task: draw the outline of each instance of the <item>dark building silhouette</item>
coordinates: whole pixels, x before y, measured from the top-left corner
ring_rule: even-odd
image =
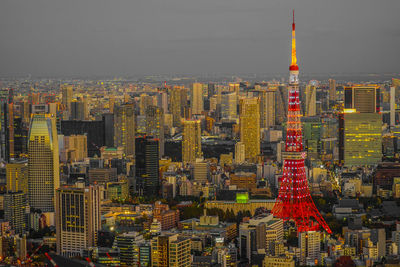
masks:
[[[136,138],[135,143],[135,155],[136,169],[135,173],[137,184],[137,189],[139,194],[148,195],[158,195],[160,186],[159,177],[159,159],[158,140],[146,136]]]

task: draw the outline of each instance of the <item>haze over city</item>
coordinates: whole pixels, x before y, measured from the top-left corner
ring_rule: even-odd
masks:
[[[1,2],[0,17],[0,37],[1,75],[74,76],[109,75],[113,76],[134,75],[169,74],[258,73],[285,73],[289,59],[287,52],[291,49],[286,29],[290,24],[290,14],[293,7],[297,12],[299,61],[304,73],[398,73],[398,45],[400,38],[398,23],[398,13],[400,2],[396,0],[378,1],[367,0],[337,1],[307,0],[303,1],[285,0],[278,1],[250,0],[209,0],[195,1],[191,0],[109,1],[102,0],[68,1],[34,1],[6,0]]]

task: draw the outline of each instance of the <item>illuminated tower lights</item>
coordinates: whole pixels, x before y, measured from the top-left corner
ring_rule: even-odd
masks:
[[[283,166],[283,174],[280,186],[279,193],[272,211],[275,216],[286,221],[293,220],[296,224],[298,232],[315,231],[321,227],[325,229],[328,233],[332,233],[329,227],[324,220],[317,209],[311,197],[308,186],[304,163],[305,154],[302,144],[302,137],[300,105],[298,80],[299,68],[297,64],[296,49],[295,33],[294,10],[293,12],[292,37],[292,58],[290,67],[288,108],[287,125],[287,132],[285,150],[285,158]]]

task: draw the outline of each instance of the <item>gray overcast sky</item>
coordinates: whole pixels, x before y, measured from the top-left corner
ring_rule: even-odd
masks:
[[[310,73],[375,72],[399,72],[400,22],[400,0],[115,0],[26,0],[0,0],[0,74],[67,75],[171,74],[176,73],[198,74],[203,73],[287,73],[290,56],[290,39],[291,9],[295,7],[296,13],[298,53],[301,71]]]

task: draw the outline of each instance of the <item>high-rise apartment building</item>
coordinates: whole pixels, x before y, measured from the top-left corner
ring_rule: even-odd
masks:
[[[260,105],[260,127],[263,128],[267,128],[271,127],[275,125],[275,108],[276,110],[275,103],[275,97],[276,91],[274,90],[263,90],[262,92],[261,90]]]
[[[320,249],[321,237],[321,233],[317,231],[306,231],[308,232],[303,232],[299,233],[298,244],[298,245],[300,249],[300,264],[305,265],[308,259],[308,261],[316,262],[317,266],[320,261]]]
[[[119,147],[119,146],[123,147],[126,156],[134,156],[135,150],[135,112],[133,104],[124,104],[119,106],[115,106],[114,111],[114,146]]]
[[[242,142],[237,142],[235,145],[235,163],[237,164],[244,163],[245,161],[245,144]]]
[[[181,101],[181,88],[179,87],[172,87],[174,88],[170,90],[170,111],[172,115],[173,119],[173,126],[175,127],[179,127],[181,124],[181,108],[182,110]]]
[[[172,235],[164,235],[158,236],[153,238],[151,242],[152,266],[157,267],[187,267],[191,266],[191,257],[190,253],[191,247],[190,238],[181,237],[177,234]]]
[[[146,112],[146,134],[155,138],[159,140],[159,155],[161,158],[164,154],[164,113],[162,108],[155,106],[148,106]]]
[[[26,198],[26,194],[21,191],[14,192],[8,191],[4,196],[4,216],[6,221],[10,222],[10,227],[14,230],[16,234],[20,234],[24,233],[27,229],[27,220],[26,205],[27,207]]]
[[[316,114],[316,87],[315,85],[310,83],[306,86],[305,97],[305,115],[306,117],[315,116]]]
[[[55,116],[48,114],[34,114],[31,120],[29,136],[28,151],[29,158],[28,163],[28,191],[29,203],[32,208],[39,209],[43,212],[54,212],[55,194],[55,190],[60,186],[59,170],[59,152],[58,141]]]
[[[100,202],[102,191],[101,187],[97,186],[93,186],[85,187],[82,183],[78,183],[73,187],[62,187],[56,190],[56,225],[57,247],[57,253],[61,255],[69,257],[79,255],[83,249],[97,245],[97,233],[101,228],[101,223]]]
[[[191,100],[190,98],[192,114],[196,114],[194,115],[200,114],[204,111],[203,94],[203,84],[201,83],[194,83],[192,84],[191,93]]]
[[[196,162],[196,158],[202,158],[201,141],[201,129],[200,120],[184,120],[183,123],[182,149],[182,160],[183,164],[192,163]]]
[[[260,121],[259,102],[257,98],[245,98],[240,100],[240,140],[245,146],[245,158],[252,161],[256,161],[257,157],[260,153]]]
[[[135,159],[136,169],[137,188],[140,193],[146,195],[157,195],[160,189],[159,168],[159,149],[158,140],[147,137],[138,137],[135,144],[136,150]]]
[[[28,161],[24,159],[22,160],[16,160],[12,161],[6,165],[6,183],[7,191],[9,191],[16,192],[21,191],[26,194],[28,194]]]

